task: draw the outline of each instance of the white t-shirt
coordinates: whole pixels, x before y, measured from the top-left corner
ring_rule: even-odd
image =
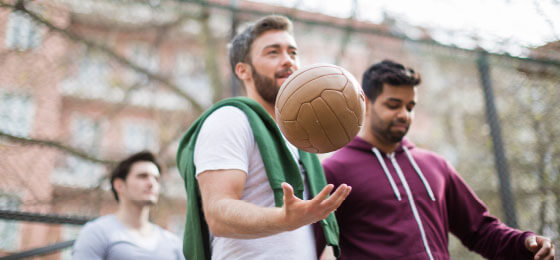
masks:
[[[172,260],[185,260],[182,251],[182,242],[172,233],[153,224],[152,235],[149,237],[143,237],[127,228],[113,214],[100,217],[92,221],[87,223],[80,233],[73,247],[73,252],[72,259],[79,260],[126,260],[130,259],[141,260],[161,259]]]
[[[208,170],[236,169],[241,170],[247,174],[246,184],[240,199],[263,207],[275,207],[274,196],[268,180],[259,150],[247,117],[244,112],[235,107],[227,106],[216,110],[207,118],[201,128],[196,142],[194,154],[194,163],[196,167],[196,175]],[[211,236],[212,260],[231,259],[282,259],[313,260],[317,259],[315,247],[315,242],[311,225],[307,225],[293,231],[281,233],[257,239],[237,239]],[[289,149],[297,162],[300,159],[296,148],[286,141]],[[307,188],[305,187],[304,198],[308,198]]]

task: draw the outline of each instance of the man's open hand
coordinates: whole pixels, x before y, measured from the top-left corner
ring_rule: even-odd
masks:
[[[301,200],[295,196],[292,186],[287,183],[282,183],[282,186],[284,194],[284,204],[283,209],[285,222],[291,231],[305,225],[311,224],[326,218],[330,213],[337,209],[350,193],[351,187],[345,184],[340,185],[334,193],[330,197],[329,195],[334,187],[331,183],[326,186],[311,200]]]

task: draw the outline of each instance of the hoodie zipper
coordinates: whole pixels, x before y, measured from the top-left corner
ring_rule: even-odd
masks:
[[[390,160],[405,190],[416,222],[419,228],[424,246],[430,260],[434,259],[430,250],[425,232],[422,223],[421,219],[414,201],[414,198],[407,182],[402,171],[395,158],[394,152],[390,154],[386,156],[390,159]],[[433,196],[430,188],[429,193]],[[383,165],[385,160],[380,160],[380,162],[383,161]],[[422,177],[421,175],[422,180],[425,181]],[[428,187],[430,186],[425,186]]]

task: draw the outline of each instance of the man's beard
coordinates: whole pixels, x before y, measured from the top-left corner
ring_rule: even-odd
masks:
[[[282,69],[274,74],[274,78],[270,78],[263,75],[257,72],[254,66],[250,62],[249,64],[251,65],[253,81],[257,91],[263,100],[273,105],[275,104],[276,98],[280,90],[280,86],[277,86],[277,81],[278,75],[283,75],[289,72],[295,71],[290,67]]]
[[[385,138],[389,141],[393,143],[396,143],[401,142],[404,137],[407,134],[409,127],[408,125],[406,129],[404,132],[400,132],[391,131],[391,129],[394,124],[395,123],[391,122],[385,131]]]
[[[372,115],[374,118],[370,125],[370,127],[374,134],[384,142],[391,143],[398,143],[402,141],[402,140],[409,130],[410,124],[408,124],[404,132],[396,131],[392,131],[391,129],[397,122],[392,121],[385,127],[378,122],[382,120],[373,112]],[[398,122],[402,124],[406,122]]]
[[[259,95],[267,102],[274,105],[277,96],[279,91],[279,86],[278,88],[275,79],[271,79],[267,77],[256,72],[255,68],[253,66],[252,71],[252,75],[256,89]]]

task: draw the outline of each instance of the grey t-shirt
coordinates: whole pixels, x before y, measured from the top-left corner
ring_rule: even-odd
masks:
[[[165,230],[154,224],[153,235],[149,238],[144,238],[131,231],[121,223],[117,219],[115,215],[106,215],[86,224],[80,233],[74,245],[72,259],[77,260],[101,259],[108,260],[127,260],[132,259],[139,260],[158,259],[181,260],[185,259],[182,252],[182,243],[175,235],[170,232]]]

